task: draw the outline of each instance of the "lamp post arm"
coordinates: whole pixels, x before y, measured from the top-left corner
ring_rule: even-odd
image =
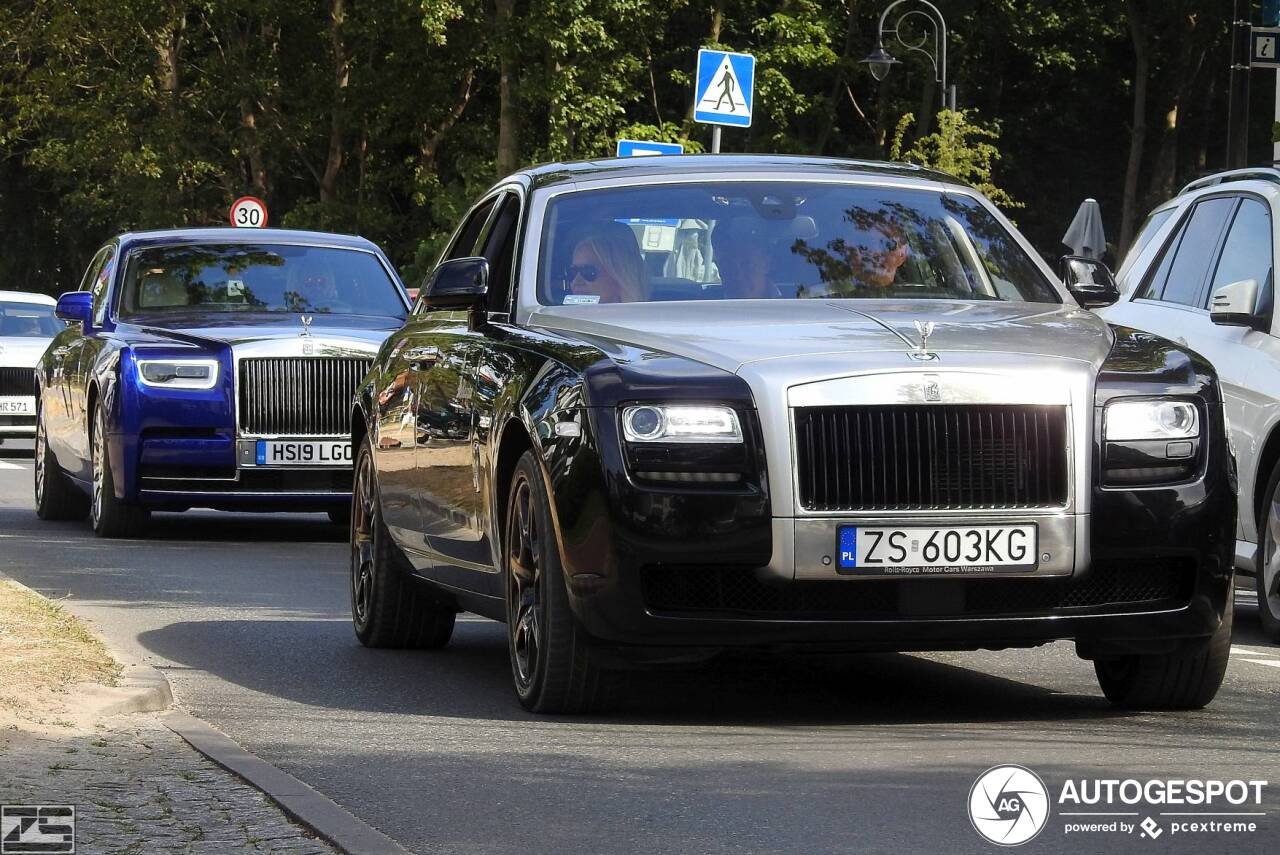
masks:
[[[878,36],[882,41],[887,31],[885,25],[890,13],[899,6],[905,3],[914,3],[926,7],[929,11],[926,15],[935,25],[935,47],[936,57],[931,57],[935,62],[935,70],[938,75],[942,90],[943,106],[948,107],[947,64],[947,46],[948,40],[946,22],[939,8],[928,0],[895,0],[882,11],[878,25]],[[902,45],[915,50],[920,48],[912,48],[903,41],[896,26],[892,31]],[[950,108],[954,110],[954,104],[949,104]]]

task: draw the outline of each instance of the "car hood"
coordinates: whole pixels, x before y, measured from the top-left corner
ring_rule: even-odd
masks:
[[[158,319],[138,318],[128,327],[137,333],[138,342],[180,343],[203,347],[225,345],[235,347],[261,343],[297,341],[306,337],[300,315],[277,316],[268,317],[258,316],[211,319],[207,317],[180,316],[175,318]],[[362,350],[376,350],[389,334],[401,326],[403,322],[398,318],[346,315],[313,315],[308,336],[319,342],[345,343]]]
[[[748,366],[775,360],[802,360],[816,364],[836,362],[847,365],[850,355],[875,353],[900,354],[905,365],[922,340],[918,326],[934,325],[926,345],[937,368],[962,366],[968,355],[1004,354],[1070,360],[1100,367],[1113,342],[1108,325],[1097,316],[1072,305],[918,300],[750,300],[715,302],[677,302],[542,308],[532,316],[529,324],[606,343],[612,341],[683,356],[739,374]]]
[[[51,339],[24,337],[0,337],[0,366],[9,367],[34,367],[48,346]]]

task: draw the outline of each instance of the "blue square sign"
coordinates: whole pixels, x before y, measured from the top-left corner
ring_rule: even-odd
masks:
[[[722,51],[703,49],[699,52],[695,91],[694,120],[701,123],[748,127],[752,119],[754,71],[755,59],[752,55]]]
[[[839,531],[838,547],[839,551],[839,567],[844,568],[857,568],[857,529],[853,527],[842,527]]]
[[[683,153],[683,145],[678,143],[669,143],[623,139],[617,141],[617,157],[630,157],[676,155]]]

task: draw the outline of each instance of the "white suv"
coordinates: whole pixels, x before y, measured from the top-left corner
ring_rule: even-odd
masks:
[[[0,445],[7,438],[34,436],[36,423],[35,396],[36,381],[34,367],[50,342],[66,325],[55,317],[55,299],[42,294],[0,290]]]
[[[1280,319],[1275,316],[1276,229],[1280,219],[1280,169],[1254,168],[1220,173],[1195,181],[1150,214],[1117,274],[1121,299],[1099,312],[1111,323],[1147,331],[1187,346],[1214,364],[1222,384],[1239,471],[1239,514],[1236,550],[1236,568],[1256,576],[1261,620],[1266,633],[1280,640]]]

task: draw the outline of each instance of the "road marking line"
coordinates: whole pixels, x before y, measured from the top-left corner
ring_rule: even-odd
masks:
[[[1238,645],[1231,645],[1231,653],[1235,655],[1254,656],[1271,656],[1275,654],[1270,651],[1257,651]]]
[[[1250,659],[1244,659],[1242,661],[1274,667],[1280,668],[1280,661],[1274,660]]]

